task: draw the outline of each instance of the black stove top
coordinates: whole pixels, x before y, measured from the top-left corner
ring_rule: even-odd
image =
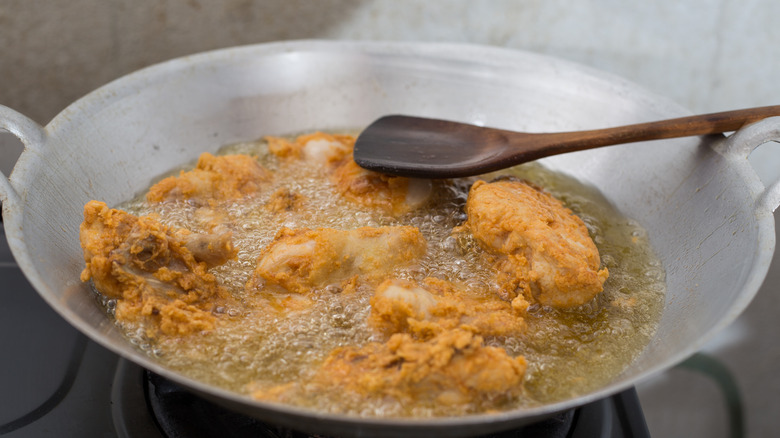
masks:
[[[145,402],[151,415],[144,415],[147,421],[152,418],[160,432],[159,437],[178,438],[197,436],[203,437],[270,438],[290,438],[327,437],[323,435],[313,435],[269,424],[235,413],[196,396],[163,377],[130,366],[125,369],[127,377],[137,383],[139,375],[142,375]],[[597,401],[574,410],[567,411],[528,426],[499,433],[478,436],[478,438],[503,438],[536,437],[561,438],[626,437],[640,438],[649,436],[635,390],[632,388],[615,396]],[[135,420],[129,411],[125,417],[135,428],[143,419]],[[132,391],[138,390],[138,384],[127,388]]]
[[[314,436],[268,424],[233,412],[195,396],[176,384],[126,361],[86,338],[69,325],[42,300],[29,284],[10,256],[4,233],[0,237],[0,281],[3,303],[0,307],[0,348],[5,359],[0,362],[0,435],[10,437],[123,437],[169,438],[210,436],[296,438]],[[497,438],[520,437],[650,437],[636,393],[633,388],[624,392],[520,429],[487,436]]]

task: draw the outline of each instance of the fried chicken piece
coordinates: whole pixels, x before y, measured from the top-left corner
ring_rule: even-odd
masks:
[[[92,280],[95,287],[106,296],[117,300],[115,315],[117,320],[125,322],[146,322],[150,324],[147,335],[154,338],[158,331],[170,335],[181,335],[214,328],[216,319],[210,311],[219,303],[224,303],[228,298],[228,293],[207,270],[236,256],[236,252],[232,246],[230,233],[215,235],[202,235],[191,233],[187,230],[168,227],[149,216],[138,217],[117,209],[110,209],[102,202],[90,201],[84,207],[84,221],[80,227],[80,239],[86,265],[81,275],[82,282]]]
[[[206,263],[208,268],[218,266],[236,257],[238,251],[233,247],[231,229],[234,225],[227,211],[208,207],[200,207],[193,211],[191,219],[194,227],[201,231],[188,234],[181,233],[186,247],[193,255],[197,261]]]
[[[363,227],[351,230],[339,230],[327,228],[307,229],[281,229],[273,240],[263,251],[258,259],[257,267],[247,284],[247,289],[256,290],[265,287],[303,295],[314,289],[333,285],[342,288],[355,281],[366,283],[377,282],[397,269],[411,266],[425,254],[427,243],[418,228],[408,226],[392,227]]]
[[[337,166],[331,176],[331,180],[335,183],[338,190],[345,198],[357,204],[372,208],[378,208],[395,216],[414,210],[424,205],[431,196],[433,187],[430,180],[392,176],[362,169],[351,157]]]
[[[350,346],[336,349],[331,353],[311,380],[284,385],[268,390],[258,390],[253,393],[254,398],[283,402],[296,396],[296,392],[331,392],[338,396],[357,394],[364,398],[375,399],[393,398],[402,404],[413,403],[446,405],[450,406],[470,404],[487,408],[496,408],[521,394],[523,378],[527,364],[523,357],[511,357],[501,348],[484,346],[482,338],[467,330],[457,329],[443,332],[427,341],[418,341],[408,334],[395,334],[385,343],[371,343],[361,348]]]
[[[234,258],[238,251],[233,247],[230,232],[224,232],[221,234],[189,234],[179,233],[179,237],[184,244],[185,248],[190,251],[196,261],[205,263],[206,267],[210,268],[221,265]]]
[[[276,213],[288,213],[298,211],[302,208],[305,203],[305,197],[298,193],[292,191],[288,188],[278,188],[270,197],[265,206],[270,211]]]
[[[491,183],[477,181],[470,190],[466,206],[467,220],[465,226],[484,247],[495,254],[499,282],[511,293],[521,292],[530,300],[534,300],[542,304],[560,308],[574,307],[588,302],[603,290],[603,284],[608,276],[607,268],[600,269],[600,259],[598,251],[583,221],[552,196],[521,181],[502,180]]]
[[[193,210],[185,209],[187,215],[185,221],[193,233],[202,236],[210,236],[207,238],[213,238],[216,236],[232,236],[233,232],[238,230],[240,220],[232,215],[236,214],[224,206],[202,206],[198,207]]]
[[[361,168],[352,159],[355,137],[347,135],[335,135],[318,132],[301,136],[292,141],[275,137],[265,137],[271,152],[285,160],[299,160],[323,166],[339,193],[351,202],[370,208],[377,208],[396,216],[423,206],[432,195],[433,188],[431,180],[405,178],[386,175]]]
[[[212,204],[220,201],[236,199],[256,193],[264,182],[270,180],[270,173],[266,170],[252,157],[248,155],[233,155],[215,156],[209,153],[202,153],[199,158],[196,167],[190,171],[183,171],[177,176],[167,177],[151,187],[145,198],[150,202],[162,202],[168,200],[192,200],[200,204]]]
[[[427,278],[421,286],[414,282],[395,279],[389,279],[380,284],[371,300],[371,312],[368,319],[369,325],[388,336],[395,333],[409,333],[417,338],[425,339],[444,331],[459,328],[468,330],[483,336],[496,336],[519,335],[525,331],[526,325],[520,310],[513,308],[510,303],[501,299],[494,294],[481,295],[458,288],[450,282],[434,278]]]
[[[354,147],[355,137],[350,135],[330,134],[319,132],[303,135],[291,140],[279,137],[265,137],[270,152],[279,157],[286,160],[302,160],[313,164],[329,166],[339,162],[350,156]]]

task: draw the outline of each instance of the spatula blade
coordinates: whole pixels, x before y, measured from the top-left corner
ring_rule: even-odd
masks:
[[[450,121],[398,115],[391,115],[379,118],[365,129],[357,138],[354,149],[354,158],[358,165],[366,169],[399,176],[433,178],[449,178],[467,176],[485,172],[485,162],[493,162],[504,149],[507,140],[500,130],[489,130],[473,125]]]

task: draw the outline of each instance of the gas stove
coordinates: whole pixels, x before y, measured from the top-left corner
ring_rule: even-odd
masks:
[[[4,231],[0,239],[0,281],[4,304],[0,308],[0,345],[5,359],[0,362],[0,435],[11,437],[122,437],[164,438],[225,436],[240,437],[297,438],[315,436],[269,424],[235,413],[196,396],[171,381],[147,371],[92,342],[69,325],[40,298],[16,265],[7,246]],[[632,389],[522,428],[488,436],[497,438],[520,437],[650,437],[636,391]]]

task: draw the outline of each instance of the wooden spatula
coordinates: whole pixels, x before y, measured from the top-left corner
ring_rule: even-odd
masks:
[[[359,136],[354,147],[354,158],[358,165],[367,169],[394,175],[422,178],[449,178],[476,175],[509,167],[548,156],[606,146],[650,140],[719,133],[734,131],[747,124],[772,116],[780,116],[780,106],[767,106],[651,122],[597,130],[554,133],[525,133],[482,127],[458,122],[399,115],[385,116],[372,123]]]

